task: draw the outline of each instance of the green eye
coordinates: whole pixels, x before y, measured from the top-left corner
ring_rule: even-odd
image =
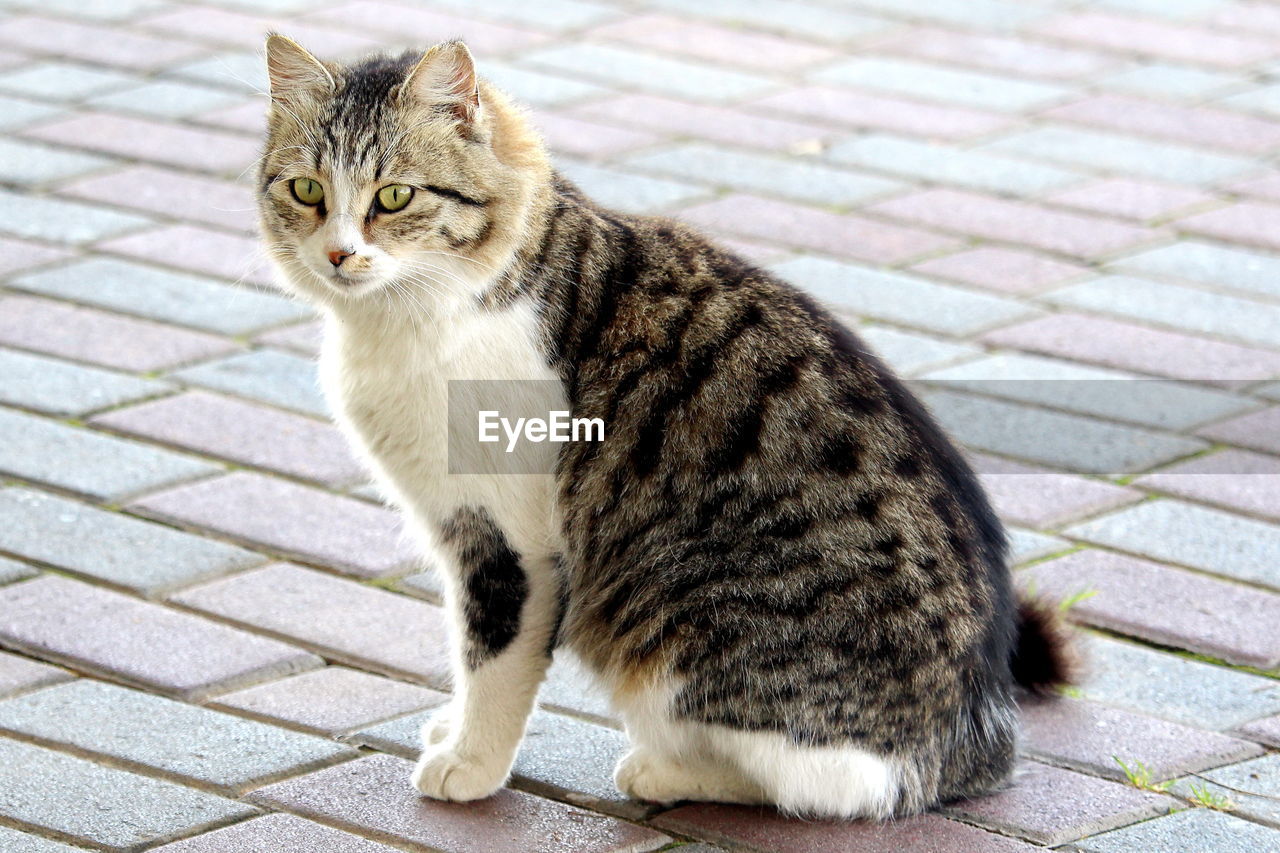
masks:
[[[379,190],[377,194],[378,205],[383,211],[394,212],[403,209],[413,197],[414,189],[406,185],[389,185]]]
[[[324,192],[322,186],[315,180],[308,178],[297,178],[292,181],[290,186],[294,197],[303,204],[311,206],[318,205],[324,198]]]

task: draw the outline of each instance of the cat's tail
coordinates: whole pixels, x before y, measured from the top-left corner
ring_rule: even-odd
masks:
[[[1048,694],[1060,687],[1075,684],[1080,678],[1082,666],[1080,656],[1070,630],[1061,617],[1057,608],[1038,600],[1024,597],[1019,600],[1016,619],[1016,638],[1011,663],[1012,673],[1015,683],[1035,693]]]

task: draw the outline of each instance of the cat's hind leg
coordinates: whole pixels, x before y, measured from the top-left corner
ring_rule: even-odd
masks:
[[[667,804],[688,800],[749,804],[766,803],[766,792],[729,765],[715,762],[700,756],[677,757],[645,747],[635,747],[622,758],[614,772],[615,785],[625,794],[635,799]]]

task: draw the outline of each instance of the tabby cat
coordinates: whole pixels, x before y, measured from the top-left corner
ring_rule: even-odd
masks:
[[[456,641],[454,699],[427,727],[412,784],[429,797],[461,801],[487,797],[505,783],[554,648],[573,652],[608,690],[632,744],[614,773],[620,790],[641,800],[767,803],[804,815],[887,818],[1000,787],[1010,776],[1016,745],[1015,685],[1044,690],[1068,678],[1066,647],[1047,611],[1013,599],[1002,529],[966,463],[920,405],[854,335],[805,294],[673,220],[618,214],[594,203],[556,172],[524,113],[476,75],[469,51],[459,42],[343,66],[319,61],[290,39],[274,35],[266,43],[272,102],[260,178],[261,227],[283,282],[325,314],[321,379],[338,421],[423,544],[438,554]],[[564,409],[608,424],[604,441],[564,444],[551,474],[515,476],[449,474],[446,429],[448,382],[457,379],[550,380]]]

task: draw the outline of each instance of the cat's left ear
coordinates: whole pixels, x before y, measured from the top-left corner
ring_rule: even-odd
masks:
[[[402,90],[414,96],[423,104],[448,107],[459,120],[468,125],[474,121],[480,107],[478,84],[472,54],[461,41],[451,41],[434,46],[428,50],[407,77]]]
[[[272,33],[266,41],[266,55],[272,100],[294,100],[301,95],[325,95],[333,92],[336,87],[335,81],[326,66],[298,43],[282,35]]]

